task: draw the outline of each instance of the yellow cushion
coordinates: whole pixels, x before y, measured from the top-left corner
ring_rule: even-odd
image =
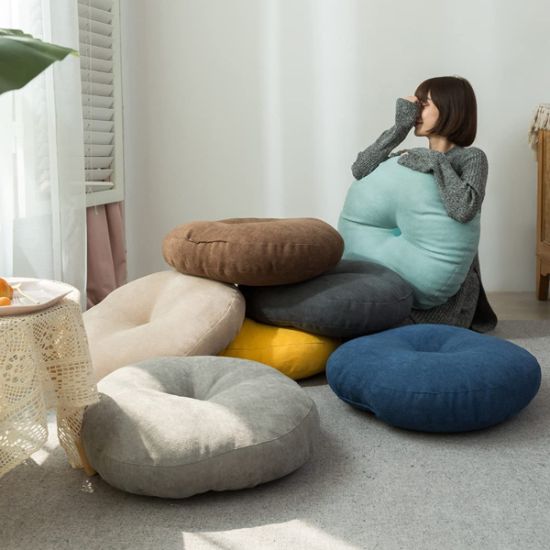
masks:
[[[340,344],[340,340],[317,335],[296,329],[279,327],[258,323],[250,319],[246,318],[239,333],[233,341],[220,355],[248,359],[263,363],[276,369],[293,379],[299,379],[308,377],[324,371],[326,362],[329,356]]]

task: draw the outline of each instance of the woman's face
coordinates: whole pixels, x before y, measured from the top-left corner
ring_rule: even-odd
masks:
[[[432,102],[430,93],[428,92],[426,100],[421,105],[421,109],[415,127],[415,135],[420,137],[428,135],[428,131],[434,127],[439,117],[439,111],[435,104]]]

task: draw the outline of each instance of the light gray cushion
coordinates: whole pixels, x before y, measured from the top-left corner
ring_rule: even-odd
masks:
[[[171,498],[181,498],[212,490],[219,491],[252,487],[288,474],[306,462],[311,454],[319,423],[318,414],[314,403],[297,383],[272,368],[257,362],[234,358],[202,356],[198,357],[168,357],[153,359],[119,369],[106,377],[99,383],[100,401],[86,409],[81,440],[90,463],[105,481],[118,488],[132,493]]]

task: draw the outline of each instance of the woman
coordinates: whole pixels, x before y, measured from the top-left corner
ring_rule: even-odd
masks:
[[[477,147],[469,147],[475,139],[477,128],[477,106],[474,91],[466,78],[446,76],[428,79],[419,85],[414,95],[397,99],[395,125],[381,134],[375,142],[359,154],[351,169],[355,179],[361,179],[371,172],[382,162],[393,156],[400,155],[398,163],[414,170],[434,174],[446,211],[450,217],[462,223],[466,223],[473,219],[480,210],[483,201],[488,171],[488,165],[485,153]],[[413,309],[409,322],[420,323],[440,323],[466,327],[482,333],[491,330],[496,326],[497,318],[488,301],[482,284],[478,257],[477,253],[465,279],[458,292],[442,305],[428,310]],[[416,148],[389,153],[403,141],[413,126],[415,135],[429,138],[429,148]]]

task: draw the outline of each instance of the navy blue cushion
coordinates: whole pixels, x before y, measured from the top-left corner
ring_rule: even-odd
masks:
[[[485,428],[506,420],[520,411],[533,399],[539,389],[541,378],[540,366],[534,356],[524,349],[510,342],[461,328],[444,325],[420,324],[397,328],[352,340],[339,347],[329,358],[326,369],[327,378],[331,388],[341,399],[354,406],[372,412],[381,420],[401,428],[430,432],[460,432]]]

